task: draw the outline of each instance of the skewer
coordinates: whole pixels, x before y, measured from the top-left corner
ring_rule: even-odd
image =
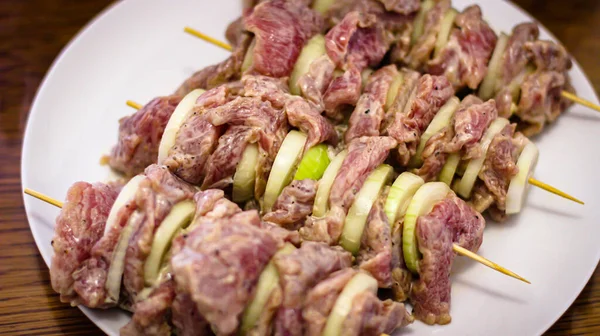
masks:
[[[213,44],[229,51],[233,50],[231,46],[225,42],[216,39],[212,37],[206,35],[188,26],[184,27],[184,31],[203,40]],[[593,103],[589,101],[579,97],[567,91],[562,91],[561,96],[576,103],[597,111],[600,112],[600,106]]]
[[[583,205],[585,203],[580,200],[558,189],[536,179],[531,178],[527,181],[531,184],[544,190]],[[188,26],[184,27],[184,31],[208,42],[223,48],[227,50],[232,50],[232,47],[226,43],[206,35]],[[575,102],[593,109],[600,111],[600,106],[594,104],[570,93],[563,90],[562,96]],[[127,105],[131,106],[133,105],[129,105],[129,100]]]
[[[465,256],[469,258],[493,269],[499,272],[530,284],[530,282],[511,271],[485,258],[478,255],[455,244],[454,243],[453,249],[457,254]],[[24,188],[24,193],[29,195],[60,208],[62,209],[63,203],[59,201],[48,196],[28,188]]]
[[[580,204],[584,205],[585,203],[582,201],[556,188],[532,177],[528,178],[528,183],[549,192]]]
[[[126,103],[128,106],[137,110],[141,109],[142,107],[143,106],[139,104],[130,100],[127,100]]]

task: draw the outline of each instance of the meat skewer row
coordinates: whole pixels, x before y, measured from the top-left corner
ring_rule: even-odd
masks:
[[[486,99],[498,91],[494,86],[506,86],[510,92],[499,92],[498,101],[500,113],[504,118],[516,113],[524,123],[523,128],[527,136],[540,132],[547,118],[551,122],[568,104],[551,103],[552,99],[561,101],[554,96],[555,87],[550,88],[548,80],[555,78],[554,83],[559,84],[570,65],[565,49],[548,41],[535,41],[539,33],[536,24],[522,24],[516,27],[507,51],[505,38],[501,37],[492,58],[492,52],[496,39],[495,35],[481,18],[481,14],[477,6],[470,7],[457,17],[462,20],[470,20],[464,34],[488,34],[491,47],[484,50],[475,50],[485,53],[481,55],[463,55],[455,50],[458,42],[471,43],[467,38],[460,35],[461,31],[453,26],[458,13],[449,7],[450,1],[441,1],[432,9],[434,1],[426,1],[415,23],[413,34],[413,45],[398,62],[438,75],[446,74],[455,86],[467,81],[472,90],[476,88],[483,79],[480,95]],[[552,91],[544,94],[548,99],[544,106],[531,105],[530,95],[546,90]],[[531,40],[523,41],[522,30],[531,30]],[[563,98],[570,99],[574,97],[572,93],[563,90],[561,94]],[[522,84],[527,86],[522,88],[527,94],[518,102]],[[473,62],[473,68],[469,70],[462,62]],[[431,17],[427,17],[429,26],[423,28],[425,17],[431,12]],[[325,49],[321,47],[322,53],[315,53],[314,60],[325,53]],[[437,58],[430,61],[428,66],[424,66],[431,54]],[[292,88],[298,76],[292,76],[290,84]],[[594,104],[586,101],[583,105],[594,108]],[[487,63],[491,57],[490,71],[487,71]],[[454,72],[463,68],[465,73],[458,74]],[[541,88],[536,88],[532,83],[540,83]],[[197,32],[188,27],[186,31]],[[497,79],[502,74],[503,80]],[[307,44],[306,49],[311,49]]]
[[[57,220],[56,235],[53,244],[55,251],[51,267],[52,283],[63,301],[99,308],[107,308],[119,304],[135,311],[134,324],[138,313],[144,314],[144,301],[151,298],[155,289],[170,279],[164,272],[172,272],[179,287],[202,291],[210,290],[204,286],[195,286],[211,279],[210,273],[198,274],[198,270],[211,267],[207,257],[227,258],[227,235],[218,240],[213,235],[209,238],[216,246],[202,244],[189,236],[206,234],[203,228],[213,220],[227,216],[232,216],[230,226],[234,223],[233,216],[242,223],[250,217],[255,226],[268,231],[268,237],[277,237],[282,242],[298,242],[293,233],[261,221],[256,211],[243,212],[233,203],[224,199],[221,190],[209,190],[197,193],[191,202],[192,189],[163,168],[153,165],[122,188],[120,194],[108,185],[78,182],[69,191],[63,210]],[[431,224],[448,233],[447,237],[458,237],[451,230],[469,231],[465,227],[453,228],[454,223],[473,224],[474,235],[469,234],[457,240],[470,249],[476,251],[480,245],[485,222],[481,216],[452,194],[444,184],[438,183],[447,193],[437,198],[427,196],[420,200],[414,199],[405,218],[408,224],[413,203],[419,203],[419,216],[432,217],[424,207],[432,207],[432,214],[444,210],[445,202],[460,208],[452,208],[445,219],[438,219]],[[442,291],[449,291],[449,283],[442,278],[421,279],[415,288],[415,306],[427,312],[424,317],[435,313],[441,317],[435,320],[424,318],[427,323],[449,323],[449,296],[429,298],[430,285],[441,281]],[[224,309],[215,309],[214,302],[201,296],[192,295],[201,313],[215,329],[227,335],[237,329],[237,322],[221,319]],[[345,298],[345,289],[332,309],[335,322],[326,322],[325,335],[339,334],[338,330],[349,313],[348,308],[356,290],[347,289],[351,298]],[[245,265],[255,273],[242,273],[242,277],[253,276],[257,280],[256,268],[261,269],[269,259],[260,259],[260,252],[271,248],[270,256],[275,250],[274,243],[252,240],[257,245],[247,246],[237,238],[232,238],[241,245],[238,258],[253,250],[257,265]],[[261,301],[269,297],[276,271],[267,266],[267,273],[259,277],[257,288],[261,290],[251,299]],[[315,254],[321,267],[329,267],[327,273],[336,270],[319,243],[306,243],[321,252]],[[361,275],[364,280],[353,281],[359,289],[377,290],[377,279]],[[261,314],[247,310],[241,326],[254,325],[246,320]],[[293,253],[293,247],[286,243],[278,254]],[[422,187],[417,193],[428,195],[433,183]],[[316,284],[319,280],[309,273],[305,275],[305,280]],[[227,272],[237,272],[240,266],[235,262]],[[350,265],[350,253],[343,257],[343,265]],[[238,317],[245,305],[239,305],[237,313],[226,312]],[[223,290],[211,290],[212,295],[218,295],[222,299]],[[387,170],[389,174],[390,167],[382,166],[372,174]],[[410,319],[404,318],[392,326],[391,330]],[[433,306],[441,308],[441,312],[428,312]],[[174,236],[173,250],[168,252],[170,241]],[[170,258],[170,264],[164,269],[165,258]],[[288,277],[299,273],[291,269]],[[372,189],[372,184],[365,184],[363,188]],[[124,289],[119,290],[122,275]],[[285,282],[282,283],[286,305]],[[248,307],[254,307],[264,305],[251,303]],[[287,266],[292,259],[280,263]],[[193,217],[193,224],[184,229]],[[119,292],[126,294],[124,298],[119,298]],[[185,233],[177,235],[183,228]],[[419,218],[428,223],[429,219]],[[198,254],[208,254],[201,258]],[[181,249],[182,242],[186,247]]]

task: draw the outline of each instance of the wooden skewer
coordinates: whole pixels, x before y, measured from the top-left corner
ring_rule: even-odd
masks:
[[[522,281],[526,283],[531,284],[531,282],[526,279],[507,269],[493,262],[478,255],[477,254],[458,245],[454,244],[453,247],[454,252],[460,255],[465,256],[497,271]]]
[[[188,26],[184,27],[184,31],[203,40],[229,51],[233,50],[232,46],[227,43],[206,35]],[[593,103],[589,101],[579,97],[567,91],[562,91],[561,96],[576,103],[587,107],[600,112],[600,106]]]
[[[589,108],[600,112],[600,106],[593,103],[589,101],[579,97],[567,91],[562,91],[561,93],[562,97],[563,97],[572,101],[578,104],[585,106]]]
[[[134,108],[134,109],[138,110],[142,108],[142,105],[139,104],[135,102],[128,100],[127,102],[126,100],[126,104],[130,107]]]
[[[528,181],[529,183],[530,184],[549,192],[567,199],[583,205],[585,204],[584,202],[558,189],[554,187],[536,179],[532,177],[530,177]]]
[[[497,271],[530,284],[530,282],[511,271],[478,255],[455,244],[454,243],[453,249],[457,254],[465,256],[485,265]],[[25,188],[24,192],[29,195],[48,203],[60,208],[62,209],[63,203],[57,200],[43,194],[35,191],[28,188]]]

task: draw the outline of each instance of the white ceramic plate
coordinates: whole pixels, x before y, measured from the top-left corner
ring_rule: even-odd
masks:
[[[100,181],[107,179],[108,169],[99,165],[99,158],[116,142],[118,119],[133,112],[124,103],[129,99],[144,103],[156,96],[171,93],[193,71],[226,58],[227,52],[183,33],[183,25],[191,25],[214,37],[222,38],[227,24],[241,14],[240,0],[212,2],[193,0],[131,0],[115,4],[97,17],[65,48],[52,67],[40,88],[30,114],[23,147],[22,176],[23,185],[62,200],[68,187],[77,180]],[[489,223],[480,254],[528,278],[532,285],[521,283],[468,260],[458,258],[453,271],[451,325],[430,327],[417,321],[399,334],[496,335],[540,335],[557,320],[575,299],[590,277],[600,258],[598,190],[593,187],[599,185],[600,148],[595,137],[600,126],[600,114],[575,106],[535,140],[542,152],[535,177],[562,188],[588,202],[586,206],[581,206],[539,190],[531,190],[525,211],[503,224]],[[59,210],[34,198],[24,197],[25,205],[32,232],[46,263],[50,261],[54,221]],[[498,1],[479,1],[486,18],[497,31],[510,31],[515,24],[533,19],[509,3]],[[118,310],[105,311],[82,309],[104,331],[114,336],[128,320],[130,315]],[[597,102],[596,93],[576,63],[570,75],[579,95]],[[469,4],[469,0],[454,0],[454,6],[460,10]],[[543,29],[542,38],[551,38],[547,31]]]

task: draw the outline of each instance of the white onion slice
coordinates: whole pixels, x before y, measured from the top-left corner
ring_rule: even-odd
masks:
[[[502,61],[507,45],[509,37],[506,34],[502,33],[499,37],[488,67],[488,71],[481,84],[479,91],[479,97],[483,100],[488,100],[493,97],[496,93],[496,88],[499,78],[501,69]]]
[[[529,186],[528,182],[536,167],[539,155],[539,151],[536,145],[532,142],[528,142],[521,153],[517,161],[517,165],[519,172],[510,181],[506,199],[506,214],[514,214],[520,212],[524,203]]]
[[[300,95],[300,89],[297,83],[300,78],[309,71],[310,66],[312,62],[321,56],[326,54],[325,45],[325,39],[323,35],[319,34],[312,37],[303,48],[297,59],[290,77],[289,82],[290,92],[295,95]]]
[[[255,143],[247,145],[242,155],[242,157],[236,169],[233,179],[232,200],[235,202],[240,203],[248,200],[252,198],[254,194],[254,187],[259,154],[258,145]]]
[[[400,218],[404,218],[409,204],[417,190],[426,182],[419,176],[409,172],[404,172],[400,174],[391,187],[388,194],[385,205],[385,212],[391,227],[393,228],[397,219]]]
[[[128,181],[128,182],[121,190],[112,206],[110,211],[105,225],[104,234],[105,235],[109,232],[111,228],[115,226],[119,210],[128,203],[135,197],[140,183],[144,180],[145,176],[143,175],[137,175]]]
[[[451,8],[443,17],[439,32],[436,41],[434,53],[434,57],[438,55],[447,43],[454,24],[455,19],[458,13],[455,9]]]
[[[328,209],[328,201],[331,189],[335,179],[342,164],[348,153],[346,149],[335,156],[325,171],[321,179],[318,184],[315,200],[313,207],[313,216],[318,217],[324,217]]]

